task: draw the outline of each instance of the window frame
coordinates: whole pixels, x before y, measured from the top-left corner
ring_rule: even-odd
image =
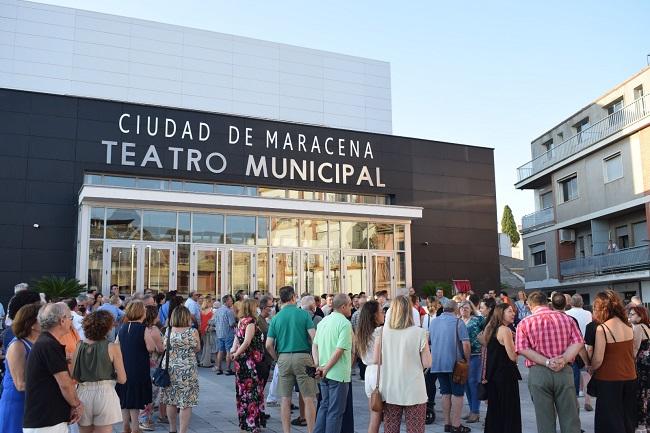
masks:
[[[576,200],[580,197],[580,194],[578,180],[578,175],[576,171],[570,174],[558,180],[557,179],[558,187],[558,205],[561,204]],[[575,179],[576,183],[576,193],[575,197],[564,200],[564,191],[563,184],[573,179]]]
[[[603,178],[605,184],[624,178],[624,173],[622,159],[622,155],[620,151],[618,151],[603,158]],[[620,176],[610,179],[608,178],[607,165],[608,162],[613,160],[619,157],[620,163]]]
[[[546,251],[546,242],[537,242],[539,243],[532,244],[528,246],[529,254],[529,266],[532,267],[546,266],[547,262]],[[543,252],[543,263],[535,264],[535,255]],[[532,250],[536,249],[536,251]]]

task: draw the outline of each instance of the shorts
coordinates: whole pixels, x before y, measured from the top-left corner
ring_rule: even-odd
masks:
[[[458,384],[453,382],[452,377],[452,373],[450,372],[448,373],[435,373],[440,385],[440,391],[442,395],[452,395],[458,397],[463,397],[465,389],[465,385]]]
[[[68,433],[68,423],[64,422],[53,426],[44,427],[36,428],[22,428],[23,433]]]
[[[376,386],[378,368],[377,364],[371,364],[367,365],[365,374],[364,379],[364,383],[365,393],[369,399]]]
[[[120,401],[115,389],[115,381],[109,380],[102,380],[104,381],[80,383],[77,389],[78,398],[83,403],[84,407],[83,415],[77,423],[81,426],[105,426],[114,424],[122,421],[122,415],[120,407]]]
[[[213,353],[223,352],[227,353],[230,352],[234,342],[234,337],[229,337],[225,338],[216,338],[215,343],[215,349]]]
[[[315,397],[317,393],[316,388],[316,380],[306,374],[305,367],[314,365],[311,355],[308,353],[280,353],[277,362],[279,372],[278,385],[278,395],[281,397],[291,397],[292,395],[294,384],[298,385],[299,390],[303,397],[311,398]]]

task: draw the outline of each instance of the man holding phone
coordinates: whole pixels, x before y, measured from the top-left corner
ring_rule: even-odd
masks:
[[[347,402],[347,396],[351,378],[352,356],[352,329],[351,322],[347,319],[351,316],[352,302],[347,294],[337,294],[332,301],[332,313],[325,317],[319,324],[312,348],[312,355],[318,366],[316,370],[317,377],[322,378],[320,385],[321,397],[321,402],[316,421],[314,433],[340,433]]]
[[[279,374],[278,387],[278,394],[281,398],[281,413],[283,433],[291,433],[290,415],[291,399],[294,386],[297,382],[300,393],[303,398],[305,407],[305,418],[307,422],[307,433],[313,433],[316,409],[314,401],[316,394],[316,380],[308,375],[306,367],[313,366],[313,360],[311,356],[311,342],[314,338],[315,330],[314,324],[308,313],[304,310],[297,308],[295,290],[290,286],[286,286],[279,289],[280,299],[283,305],[279,313],[274,316],[270,323],[267,336],[266,347],[270,355],[277,360]]]

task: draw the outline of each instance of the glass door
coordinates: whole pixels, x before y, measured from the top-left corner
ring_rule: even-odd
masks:
[[[191,256],[191,271],[192,281],[191,290],[199,292],[202,295],[209,295],[218,298],[222,295],[222,282],[223,250],[209,246],[193,245]]]
[[[343,281],[344,279],[343,287],[344,293],[351,293],[356,294],[360,292],[368,292],[367,285],[368,276],[367,275],[368,270],[367,255],[366,253],[346,253],[343,257]],[[371,288],[370,292],[374,292]]]
[[[242,290],[247,294],[251,294],[254,289],[255,271],[255,252],[251,249],[228,249],[228,285],[224,292],[234,295],[237,291]]]
[[[315,296],[320,296],[325,293],[328,293],[328,256],[326,251],[310,250],[303,252],[303,259],[302,264],[303,268],[302,277],[302,287],[301,292],[308,292]]]
[[[293,286],[296,294],[300,293],[299,283],[300,283],[298,276],[299,272],[297,264],[297,259],[298,251],[290,250],[279,250],[275,249],[272,253],[272,269],[271,282],[277,296],[279,293],[279,289],[285,286]]]
[[[105,247],[103,293],[108,296],[111,285],[118,285],[121,295],[131,295],[137,292],[141,293],[149,289],[155,292],[163,292],[174,289],[175,283],[176,250],[174,244],[157,243],[119,242],[106,242]]]
[[[382,290],[387,290],[391,297],[393,292],[394,270],[394,260],[392,254],[372,253],[372,270],[371,289],[372,293]]]

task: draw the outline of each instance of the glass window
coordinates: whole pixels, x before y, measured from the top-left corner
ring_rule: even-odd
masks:
[[[340,248],[341,243],[340,242],[340,222],[336,221],[328,221],[329,231],[329,247],[337,249]]]
[[[330,252],[329,260],[330,264],[330,284],[329,293],[341,293],[341,268],[340,253],[338,250],[334,250]]]
[[[259,187],[258,190],[259,196],[263,197],[282,198],[286,198],[286,190],[284,189],[273,188]]]
[[[256,274],[257,282],[257,289],[263,293],[268,292],[268,251],[267,247],[262,249],[258,249],[257,256],[257,270]]]
[[[264,245],[264,246],[268,245],[269,217],[257,217],[257,245]]]
[[[183,182],[179,181],[170,181],[169,188],[170,190],[175,191],[182,191],[183,189]]]
[[[192,242],[197,243],[223,243],[223,234],[224,219],[223,215],[209,214],[193,213],[192,234]]]
[[[396,224],[398,225],[395,225],[395,241],[396,249],[399,250],[404,251],[405,249],[405,226],[400,224]]]
[[[328,228],[327,221],[313,220],[303,220],[301,223],[301,243],[303,247],[316,248],[328,248]]]
[[[314,191],[314,198],[312,199],[319,201],[325,201],[326,198],[326,194],[324,192]]]
[[[396,255],[396,261],[397,261],[395,270],[396,274],[396,282],[397,288],[406,288],[406,267],[405,252],[397,252]]]
[[[367,223],[363,222],[341,222],[341,230],[342,248],[347,249],[368,249],[367,227]]]
[[[246,187],[245,188],[245,194],[248,196],[257,196],[257,187],[253,186],[248,186]]]
[[[143,227],[143,240],[176,242],[176,212],[169,212],[144,210]]]
[[[287,193],[287,198],[292,199],[301,199],[303,198],[302,191],[294,190],[288,190]]]
[[[101,208],[91,208],[90,217],[90,237],[93,238],[104,239],[104,228],[105,208]]]
[[[630,244],[629,241],[628,228],[627,224],[622,226],[616,227],[615,231],[616,235],[616,242],[619,249],[629,248]]]
[[[91,174],[86,174],[84,177],[84,183],[87,184],[91,184],[98,185],[102,184],[102,177],[101,175]]]
[[[178,214],[178,225],[177,238],[178,242],[191,242],[190,232],[191,228],[191,214],[188,212],[182,212]]]
[[[140,239],[141,217],[141,211],[134,209],[107,209],[106,230],[106,239]]]
[[[129,187],[133,188],[136,187],[136,179],[131,177],[109,176],[103,175],[103,183],[104,185],[120,187]]]
[[[553,206],[552,195],[552,191],[548,191],[550,192],[545,193],[540,196],[540,202],[541,208],[542,210],[550,208]]]
[[[185,295],[189,294],[190,280],[190,244],[178,244],[177,251],[177,280],[176,289],[178,295]]]
[[[648,243],[648,238],[647,225],[645,220],[640,222],[634,223],[632,225],[632,231],[634,238],[634,246],[647,245]]]
[[[349,199],[348,194],[335,193],[331,193],[327,192],[329,193],[325,193],[325,200],[329,202],[347,202]]]
[[[394,249],[394,241],[393,224],[378,224],[370,223],[368,227],[369,249],[390,250]]]
[[[560,196],[561,202],[564,202],[575,199],[578,197],[577,175],[573,175],[560,181],[559,180],[560,192]]]
[[[531,259],[531,266],[537,266],[546,264],[545,243],[534,244],[529,246]]]
[[[610,156],[604,160],[605,182],[609,182],[623,177],[623,173],[622,158],[620,153]]]
[[[364,195],[365,196],[362,196],[363,200],[362,202],[366,204],[385,204],[382,196],[379,197],[374,195]]]
[[[103,241],[90,240],[89,247],[88,270],[88,288],[95,289],[101,292],[102,288],[103,262]]]
[[[138,178],[137,181],[137,186],[138,188],[159,190],[164,189],[163,186],[163,181],[159,179],[154,179]]]
[[[256,229],[256,222],[254,216],[246,216],[230,215],[226,217],[226,244],[232,244],[255,245]]]
[[[312,191],[303,191],[303,198],[306,200],[313,200],[315,199],[315,195],[316,193]]]
[[[222,194],[235,195],[244,195],[245,191],[245,190],[244,186],[236,185],[216,185],[214,190],[218,193]]]
[[[183,185],[183,190],[187,192],[206,193],[214,193],[214,185],[212,184],[201,183],[191,182],[185,182]]]
[[[276,246],[297,247],[299,240],[298,219],[294,218],[271,218],[271,245]]]

